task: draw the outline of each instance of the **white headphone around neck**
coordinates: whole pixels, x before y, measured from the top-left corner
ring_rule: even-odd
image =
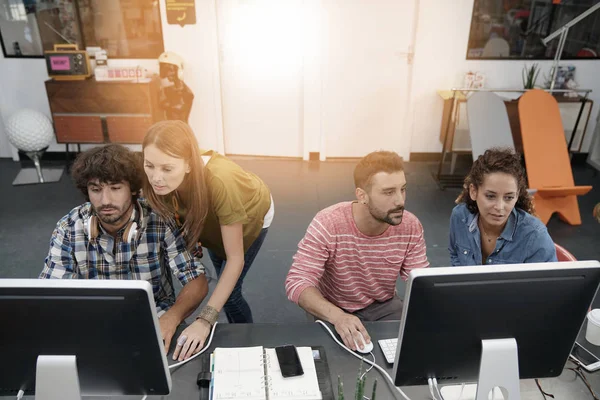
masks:
[[[96,215],[92,214],[84,224],[85,231],[88,237],[88,240],[91,242],[96,240],[100,232],[99,221]],[[132,243],[137,236],[138,232],[138,225],[135,219],[135,212],[132,212],[130,220],[126,226],[122,236],[124,241],[128,243]],[[143,211],[141,206],[137,200],[134,201],[137,205],[138,215],[137,219],[141,219],[143,215]]]

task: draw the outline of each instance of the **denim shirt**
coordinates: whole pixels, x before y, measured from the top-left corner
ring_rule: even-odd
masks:
[[[515,207],[510,214],[503,232],[497,240],[495,249],[488,257],[486,261],[487,265],[502,264],[548,262],[557,261],[555,246],[544,224],[537,218],[522,210]],[[478,214],[473,214],[467,209],[466,204],[462,203],[453,208],[450,223],[450,238],[449,249],[452,266],[482,265],[482,252],[480,231],[478,225]]]

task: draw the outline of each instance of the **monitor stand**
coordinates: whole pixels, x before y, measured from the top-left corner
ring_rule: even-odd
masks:
[[[37,359],[35,395],[35,400],[81,400],[79,381],[76,360],[76,356],[54,356],[40,355]]]
[[[515,338],[507,339],[482,340],[482,351],[479,374],[479,380],[477,385],[458,385],[446,386],[441,389],[442,394],[445,400],[456,400],[460,398],[462,400],[502,400],[506,399],[515,400],[520,400],[520,390],[518,360],[518,351]],[[493,388],[493,396],[491,392]]]

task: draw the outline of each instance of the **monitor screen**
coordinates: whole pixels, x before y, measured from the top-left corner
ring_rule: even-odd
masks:
[[[49,55],[50,69],[53,71],[69,71],[71,68],[71,60],[70,56],[66,55]]]
[[[145,281],[55,280],[1,279],[0,287],[0,360],[11,367],[3,369],[0,375],[0,395],[16,395],[19,390],[24,390],[27,395],[35,390],[36,376],[36,364],[39,356],[75,356],[81,395],[140,395],[147,394],[164,395],[170,393],[171,381],[159,327],[151,285]]]
[[[557,376],[561,373],[600,282],[600,264],[596,261],[575,262],[466,267],[432,268],[411,271],[406,292],[394,368],[395,382],[397,386],[414,385],[427,385],[427,378],[436,378],[442,384],[474,383],[478,379],[483,340],[515,338],[517,344],[519,375],[521,379],[549,377]]]

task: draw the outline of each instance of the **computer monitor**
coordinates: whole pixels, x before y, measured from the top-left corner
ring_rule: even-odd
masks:
[[[467,382],[478,382],[477,399],[488,399],[487,395],[496,385],[512,393],[510,398],[518,398],[519,379],[554,377],[560,375],[600,283],[600,263],[596,261],[572,262],[416,269],[410,273],[406,291],[393,372],[396,386],[428,385],[428,378],[436,378],[440,384],[457,384]]]
[[[1,279],[0,285],[0,359],[3,365],[0,375],[0,395],[16,395],[20,389],[29,394],[36,392],[36,399],[80,399],[80,395],[165,395],[170,393],[171,379],[160,332],[152,289],[149,282],[143,281]]]

